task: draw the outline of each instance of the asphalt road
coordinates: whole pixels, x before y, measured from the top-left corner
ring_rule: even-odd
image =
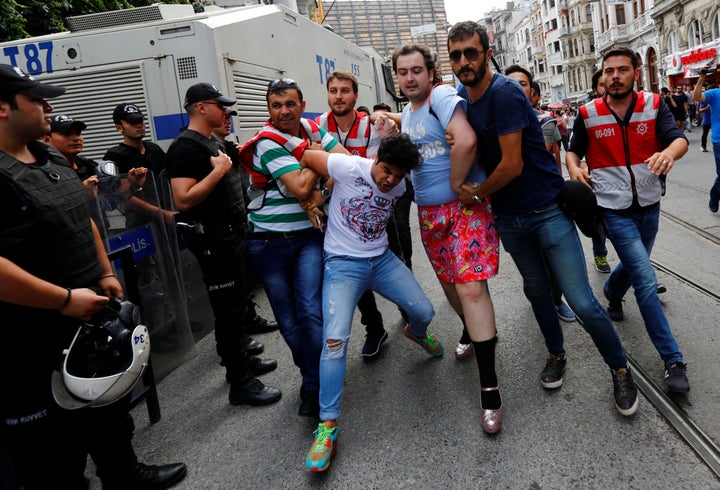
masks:
[[[299,375],[280,336],[276,332],[255,337],[266,345],[266,357],[278,359],[279,369],[262,377],[263,381],[283,390],[283,398],[274,406],[259,408],[229,406],[223,368],[219,366],[212,334],[197,343],[196,356],[171,373],[158,385],[163,420],[151,426],[143,404],[134,410],[136,425],[135,446],[141,461],[154,464],[183,461],[188,465],[188,476],[177,489],[308,488],[514,488],[524,489],[602,488],[643,489],[684,487],[697,489],[720,488],[720,482],[644,397],[635,416],[624,419],[613,407],[611,376],[588,336],[577,323],[564,323],[568,361],[564,385],[556,391],[543,390],[538,379],[546,357],[543,340],[523,292],[520,277],[510,257],[502,251],[500,274],[490,282],[498,326],[498,371],[505,416],[502,432],[489,438],[481,429],[477,369],[474,359],[456,361],[451,353],[462,329],[459,321],[446,302],[416,236],[414,256],[415,273],[435,306],[436,316],[430,327],[445,344],[446,356],[433,360],[402,335],[402,321],[394,305],[379,299],[390,337],[376,362],[364,362],[360,352],[365,335],[357,314],[349,346],[346,388],[339,423],[339,449],[327,474],[307,474],[303,464],[317,421],[297,416]],[[720,293],[720,246],[684,225],[663,216],[653,258],[678,274],[657,273],[668,289],[661,299],[686,360],[692,389],[688,396],[674,399],[680,408],[716,441],[720,440],[720,397],[717,320],[720,307],[718,300],[675,276],[685,277],[715,293]],[[720,236],[720,216],[707,211],[707,191],[716,173],[712,153],[699,153],[699,128],[688,134],[691,149],[670,174],[663,210],[715,236]],[[645,331],[632,295],[625,299],[626,321],[616,324],[628,352],[661,386],[663,366]],[[591,284],[600,298],[606,276],[594,270],[589,239],[583,239]],[[264,315],[270,314],[264,297],[258,298]],[[610,262],[618,263],[610,245]]]

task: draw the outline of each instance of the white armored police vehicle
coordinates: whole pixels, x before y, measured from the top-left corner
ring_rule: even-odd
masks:
[[[67,94],[53,101],[56,113],[67,113],[87,124],[85,155],[97,159],[121,140],[112,123],[112,111],[117,104],[127,102],[137,104],[148,117],[149,137],[166,149],[187,121],[183,105],[184,94],[189,86],[199,82],[211,82],[225,94],[238,100],[232,133],[238,142],[246,142],[267,119],[265,92],[269,82],[282,76],[298,81],[307,102],[306,116],[312,117],[327,110],[326,77],[336,69],[348,70],[359,79],[359,104],[371,106],[382,101],[394,106],[394,86],[389,68],[374,50],[360,48],[296,12],[279,5],[257,5],[226,9],[208,6],[204,13],[195,13],[191,5],[156,5],[67,18],[71,31],[15,41],[0,44],[0,62],[15,65],[42,80],[67,87]]]
[[[374,50],[360,48],[285,6],[257,5],[234,8],[206,7],[206,12],[196,13],[191,5],[157,5],[67,18],[71,31],[0,44],[0,63],[12,64],[46,82],[67,87],[67,94],[52,100],[56,113],[64,113],[86,123],[84,156],[97,159],[123,140],[112,120],[113,109],[120,103],[134,103],[146,114],[148,137],[166,149],[188,121],[183,105],[186,89],[199,82],[210,82],[236,101],[232,136],[239,144],[249,140],[268,118],[265,96],[268,83],[277,78],[291,78],[299,84],[307,102],[306,117],[313,117],[327,110],[326,80],[334,69],[348,70],[359,79],[359,103],[370,106],[383,101],[393,106],[395,98],[391,70]],[[133,283],[137,283],[135,301],[139,301],[153,340],[153,361],[157,376],[166,374],[194,352],[194,340],[212,330],[212,314],[194,257],[177,240],[176,228],[164,222],[162,216],[133,216],[142,223],[133,226],[131,200],[136,197],[168,210],[170,201],[159,202],[153,183],[144,183],[130,199],[113,186],[97,200],[107,228],[105,235],[109,252],[132,257],[132,268],[114,262],[126,281],[128,297]],[[135,281],[127,275],[138,275]]]

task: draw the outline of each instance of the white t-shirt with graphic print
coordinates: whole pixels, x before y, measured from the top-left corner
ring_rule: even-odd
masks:
[[[405,191],[404,179],[388,193],[381,192],[372,180],[371,171],[373,160],[360,157],[334,153],[328,156],[328,173],[335,181],[328,211],[329,217],[324,243],[324,250],[329,253],[359,257],[372,257],[381,255],[389,248],[386,228],[397,200]]]

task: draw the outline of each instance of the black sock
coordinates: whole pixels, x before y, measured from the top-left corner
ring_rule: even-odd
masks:
[[[473,342],[475,354],[480,376],[480,381],[481,387],[489,388],[498,386],[497,377],[495,369],[495,348],[497,341],[497,337],[493,337],[492,339],[480,342]],[[481,391],[481,403],[483,408],[488,409],[498,409],[501,405],[501,397],[498,389],[493,391]]]
[[[459,343],[464,344],[468,344],[472,342],[469,336],[469,334],[466,325],[464,315],[460,314],[462,315],[458,315],[461,320],[463,324],[463,330]]]

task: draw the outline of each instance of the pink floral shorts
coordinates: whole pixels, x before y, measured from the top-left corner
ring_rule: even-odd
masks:
[[[490,198],[484,198],[481,202],[465,205],[458,200],[435,206],[420,206],[418,211],[422,242],[434,270],[441,281],[451,283],[465,283],[489,279],[497,274],[499,265],[499,237],[492,214]]]

